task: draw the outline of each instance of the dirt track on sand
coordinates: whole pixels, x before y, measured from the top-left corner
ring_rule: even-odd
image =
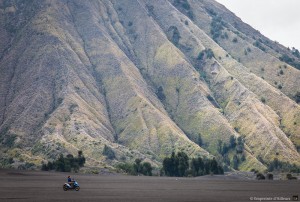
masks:
[[[260,197],[283,197],[292,199],[293,195],[300,195],[300,181],[283,181],[227,180],[215,178],[210,179],[206,178],[177,178],[129,176],[106,176],[94,175],[72,174],[71,176],[77,180],[81,188],[79,192],[73,191],[63,191],[62,186],[66,180],[68,173],[38,172],[26,171],[0,170],[0,201],[83,201],[121,201],[153,202],[162,201],[213,201],[217,202],[228,201],[234,201],[238,202],[247,201],[251,201],[252,196],[254,200]]]

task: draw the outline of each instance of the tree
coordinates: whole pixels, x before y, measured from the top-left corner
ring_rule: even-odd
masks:
[[[265,176],[263,174],[259,173],[257,173],[256,178],[258,180],[265,180]]]
[[[223,161],[226,165],[230,165],[230,160],[228,156],[228,154],[227,154],[223,156]]]
[[[233,158],[233,168],[236,170],[238,170],[238,162],[239,164],[238,159],[237,155],[234,155]]]
[[[150,176],[152,176],[152,171],[153,169],[150,163],[148,162],[144,162],[142,165],[142,171],[141,171],[143,175]]]
[[[296,102],[296,103],[300,103],[300,92],[297,92],[294,97]]]
[[[165,175],[170,176],[174,176],[173,171],[173,167],[171,158],[166,157],[163,161],[163,168]]]
[[[192,159],[191,162],[191,172],[193,176],[198,176],[199,172],[199,164],[197,160],[198,159]]]
[[[122,164],[118,164],[117,167],[119,169],[123,170],[123,171],[132,175],[137,175],[137,174],[134,169],[133,166],[133,164],[127,163],[120,163]]]
[[[215,158],[214,157],[211,161],[210,159],[210,171],[214,174],[218,174],[219,173],[218,164]]]
[[[56,164],[55,168],[56,166],[56,171],[66,172],[65,169],[65,164],[63,154],[60,154],[59,158],[57,158],[59,159],[55,161],[55,166]]]
[[[242,162],[246,160],[246,158],[244,154],[242,154],[241,159]]]
[[[171,41],[176,47],[179,43],[179,41],[181,37],[178,29],[176,26],[171,26],[170,28],[169,26],[168,32],[169,32],[171,36],[170,36],[169,40],[171,40]]]
[[[203,145],[203,141],[200,133],[199,132],[198,139],[198,145],[201,146]]]
[[[236,145],[236,138],[232,135],[231,134],[229,142],[230,146],[230,148],[234,148]]]
[[[188,157],[184,152],[180,152],[177,154],[178,162],[178,175],[179,177],[186,176],[188,168],[189,168],[189,161],[188,163],[189,159]]]
[[[82,151],[80,149],[78,152],[78,163],[80,167],[83,167],[85,163],[86,160],[84,156]]]
[[[219,139],[218,142],[217,146],[217,150],[221,155],[222,151],[222,140]]]
[[[228,152],[229,148],[226,143],[223,143],[222,148],[222,153],[221,151],[222,156]]]
[[[141,164],[142,160],[140,159],[135,159],[134,169],[137,174],[141,173],[142,168]]]
[[[157,93],[156,93],[158,97],[161,101],[163,101],[167,98],[166,97],[164,93],[163,87],[161,86],[159,86],[158,90],[157,88]]]
[[[236,151],[238,153],[242,153],[244,149],[244,141],[242,137],[241,136],[237,138],[237,142]]]

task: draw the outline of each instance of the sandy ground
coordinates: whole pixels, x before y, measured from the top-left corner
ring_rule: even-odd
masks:
[[[63,191],[62,186],[66,180],[68,173],[43,172],[33,171],[24,171],[0,170],[0,201],[74,201],[103,201],[107,202],[112,201],[139,201],[143,202],[172,201],[213,201],[217,202],[228,201],[234,201],[238,202],[259,200],[260,197],[269,197],[269,199],[275,197],[284,197],[293,200],[292,195],[300,195],[300,180],[288,181],[264,181],[227,179],[215,177],[179,178],[157,177],[125,176],[106,176],[94,175],[72,174],[71,176],[77,180],[81,188],[79,192],[73,191]]]

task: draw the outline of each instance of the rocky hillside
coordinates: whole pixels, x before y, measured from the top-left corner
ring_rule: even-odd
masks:
[[[88,166],[106,167],[140,158],[157,166],[161,165],[162,159],[173,151],[184,151],[190,156],[214,157],[225,165],[239,170],[264,169],[276,158],[281,161],[300,165],[300,106],[296,103],[300,101],[300,56],[298,50],[290,50],[276,42],[270,40],[243,22],[223,6],[212,0],[163,0],[159,1],[145,0],[94,0],[90,1],[72,0],[0,0],[0,162],[2,167],[26,165],[27,168],[55,158],[61,153],[65,154],[70,153],[76,155],[78,150],[82,150],[86,157]],[[114,155],[108,156],[103,150],[105,145],[113,151]]]

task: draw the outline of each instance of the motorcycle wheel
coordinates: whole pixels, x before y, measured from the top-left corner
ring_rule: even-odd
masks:
[[[77,191],[81,190],[80,189],[79,185],[78,187],[75,187],[76,192]]]
[[[65,191],[69,190],[68,189],[66,185],[63,185],[63,190]]]

